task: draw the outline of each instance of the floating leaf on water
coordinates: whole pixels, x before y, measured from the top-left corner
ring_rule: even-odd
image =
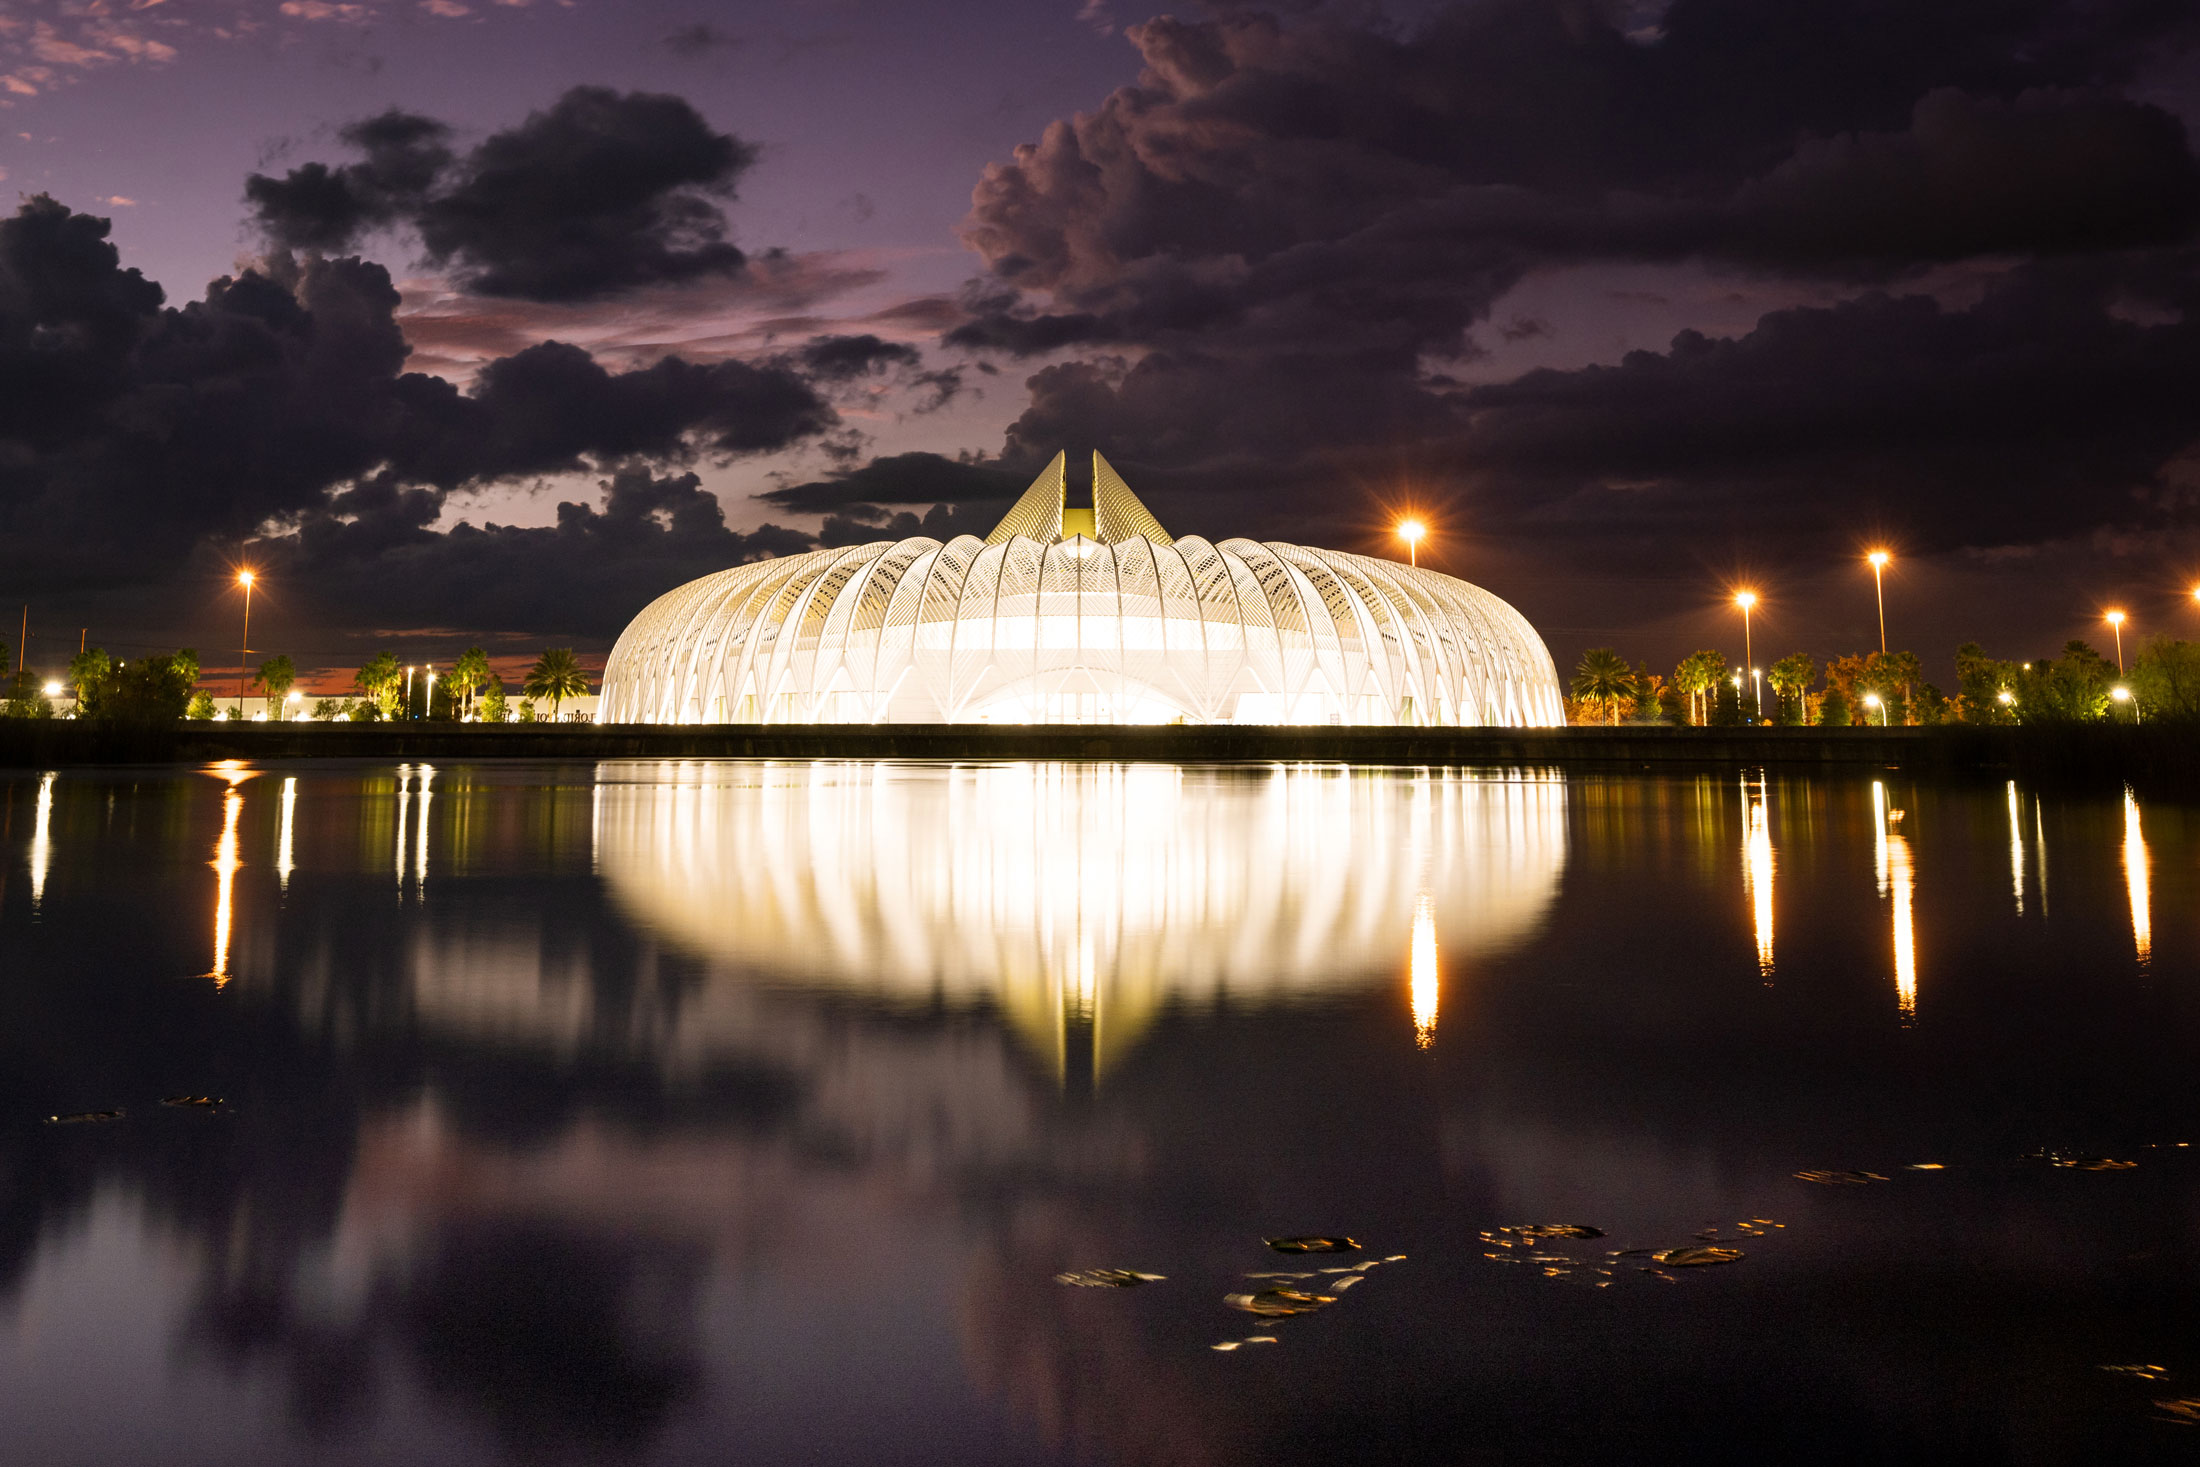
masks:
[[[1361,1246],[1357,1241],[1348,1237],[1283,1237],[1263,1239],[1264,1243],[1276,1252],[1295,1254],[1320,1253],[1342,1253],[1359,1251]]]
[[[1658,1251],[1652,1256],[1657,1263],[1670,1267],[1695,1267],[1725,1264],[1739,1261],[1745,1256],[1741,1250],[1718,1247],[1683,1247]]]
[[[52,1125],[68,1125],[102,1123],[122,1120],[127,1113],[122,1109],[114,1109],[52,1115],[46,1117],[45,1123]]]
[[[1309,1294],[1302,1291],[1286,1289],[1272,1289],[1250,1294],[1231,1294],[1225,1296],[1225,1303],[1231,1307],[1265,1317],[1286,1317],[1313,1312],[1336,1301],[1334,1296]]]
[[[1639,1257],[1649,1257],[1655,1250],[1640,1248],[1632,1248],[1620,1250],[1611,1250],[1607,1256],[1616,1258]]]
[[[1365,1280],[1366,1276],[1362,1274],[1353,1274],[1336,1280],[1328,1286],[1335,1292],[1339,1293]]]
[[[1407,1261],[1408,1255],[1390,1255],[1378,1261],[1384,1263],[1391,1263],[1403,1261]]]
[[[1242,1275],[1249,1279],[1299,1281],[1319,1277],[1319,1273],[1311,1272],[1253,1272]]]
[[[1916,1171],[1941,1171],[1947,1169],[1945,1164],[1934,1162],[1907,1164],[1904,1169]]]
[[[219,1108],[224,1102],[218,1097],[182,1095],[163,1098],[160,1103],[164,1106],[177,1108],[210,1109]]]
[[[2153,1405],[2164,1414],[2156,1419],[2182,1425],[2200,1425],[2200,1399],[2184,1398],[2180,1399],[2154,1400]]]
[[[1226,1352],[1238,1350],[1240,1343],[1237,1341],[1226,1341],[1210,1346],[1213,1350]]]
[[[1885,1182],[1890,1179],[1882,1175],[1866,1171],[1807,1170],[1794,1173],[1796,1179],[1826,1185],[1865,1185]]]
[[[1565,1238],[1572,1239],[1592,1239],[1605,1237],[1604,1230],[1595,1227],[1576,1224],[1535,1224],[1499,1228],[1499,1232],[1527,1239]]]
[[[2107,1372],[2131,1375],[2151,1380],[2165,1378],[2169,1372],[2163,1366],[2151,1364],[2133,1364],[2131,1365],[2104,1365],[2098,1368]]]
[[[1056,1274],[1055,1281],[1068,1286],[1103,1288],[1127,1288],[1163,1280],[1166,1276],[1123,1269],[1094,1269]]]
[[[1244,1339],[1242,1343],[1247,1344],[1272,1343],[1280,1343],[1279,1338],[1274,1336],[1251,1336]]]

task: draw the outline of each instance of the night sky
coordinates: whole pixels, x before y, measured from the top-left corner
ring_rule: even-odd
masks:
[[[32,665],[58,669],[80,634],[125,656],[193,641],[211,667],[236,657],[235,565],[258,567],[253,658],[288,651],[332,689],[374,647],[439,662],[472,640],[515,659],[555,642],[599,655],[653,595],[752,557],[911,533],[981,532],[1054,451],[1105,452],[1171,530],[1393,553],[1386,526],[1409,505],[1438,527],[1423,560],[1488,586],[1536,622],[1563,668],[1598,643],[1662,667],[1698,645],[1741,651],[1731,589],[1758,589],[1757,660],[1877,645],[1866,547],[1890,546],[1889,632],[1942,678],[1960,640],[2015,658],[2104,634],[2100,610],[2121,605],[2139,634],[2200,635],[2200,167],[2200,12],[2186,0],[1507,0],[1443,5],[1188,5],[1164,17],[1111,0],[746,5],[623,0],[0,0],[0,174],[16,196],[0,232],[0,602],[29,603]]]

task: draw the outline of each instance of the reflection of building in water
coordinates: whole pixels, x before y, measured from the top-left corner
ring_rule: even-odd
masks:
[[[1565,786],[1554,777],[1280,766],[1241,772],[1149,765],[1024,764],[947,767],[819,762],[806,764],[606,764],[599,768],[597,863],[613,891],[641,920],[693,950],[757,977],[834,986],[919,1005],[996,1004],[1060,1075],[1103,1074],[1168,1001],[1285,1001],[1390,980],[1416,948],[1415,903],[1426,893],[1431,945],[1440,937],[1456,965],[1529,936],[1552,900],[1566,851]]]
[[[2133,793],[2127,786],[2123,803],[2124,825],[2123,859],[2131,910],[2136,954],[2141,964],[2147,963],[2151,956],[2151,921],[2148,852],[2143,833],[2140,812]]]

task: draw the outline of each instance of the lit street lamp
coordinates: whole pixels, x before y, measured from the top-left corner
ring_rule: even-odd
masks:
[[[1751,670],[1751,676],[1754,684],[1753,695],[1755,703],[1755,711],[1757,720],[1762,722],[1762,670],[1753,666]]]
[[[1735,604],[1741,609],[1744,619],[1745,641],[1745,667],[1753,662],[1753,650],[1751,642],[1750,617],[1751,611],[1757,601],[1755,593],[1750,590],[1742,590],[1735,595]],[[1739,677],[1735,682],[1739,689]],[[1759,711],[1761,714],[1761,698]]]
[[[1874,571],[1876,597],[1877,601],[1882,655],[1887,655],[1887,643],[1884,614],[1883,569],[1891,561],[1891,555],[1886,550],[1873,550],[1867,558]]]
[[[436,677],[431,665],[427,668],[426,677],[426,688],[425,705],[423,716],[432,715],[433,705],[433,690]]]
[[[2117,704],[2131,704],[2136,722],[2138,716],[2137,704],[2133,702],[2133,696],[2129,687],[2122,684],[2116,684],[2110,690],[2110,696]]]
[[[1875,708],[1880,711],[1883,729],[1887,726],[1887,716],[1884,701],[1875,693],[1867,693],[1863,700],[1868,708]]]
[[[2114,631],[2119,675],[2123,674],[2124,666],[2121,648],[2120,629],[2126,618],[2125,613],[2119,609],[2107,612],[2105,618]]]
[[[239,681],[235,717],[242,720],[242,706],[246,683],[246,667],[249,650],[249,616],[252,592],[256,578],[254,573],[248,569],[239,573],[238,581],[245,593],[242,637],[240,643]]]
[[[1426,533],[1426,526],[1419,519],[1409,518],[1398,523],[1396,534],[1408,544],[1410,564],[1417,568],[1417,546]]]

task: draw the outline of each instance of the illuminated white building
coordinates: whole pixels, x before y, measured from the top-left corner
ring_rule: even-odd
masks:
[[[1059,454],[987,538],[888,540],[741,565],[686,584],[653,601],[625,630],[605,667],[598,720],[622,723],[1214,723],[1409,726],[1544,726],[1564,723],[1563,699],[1550,655],[1531,625],[1505,601],[1454,577],[1365,556],[1282,543],[1171,537],[1096,452],[1092,509],[1066,509],[1064,458]]]

